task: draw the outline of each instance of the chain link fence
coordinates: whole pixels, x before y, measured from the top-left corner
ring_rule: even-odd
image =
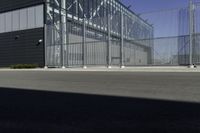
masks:
[[[188,7],[176,9],[172,9],[152,12],[131,16],[118,10],[114,10],[112,14],[101,15],[97,16],[73,19],[73,17],[69,18],[67,16],[65,22],[53,20],[56,21],[46,25],[46,62],[49,67],[63,67],[61,66],[70,67],[93,66],[172,66],[187,65],[191,64],[190,59],[190,54],[191,52],[190,45],[192,45],[192,64],[200,64],[200,21],[200,4],[194,3],[192,10]],[[62,17],[62,11],[61,13],[61,19]],[[190,31],[192,26],[192,32]]]

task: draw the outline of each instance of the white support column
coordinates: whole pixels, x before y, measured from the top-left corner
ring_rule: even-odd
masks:
[[[70,10],[66,7],[66,16],[65,17],[66,17],[66,24],[65,25],[66,26],[66,29],[65,29],[66,30],[66,33],[65,36],[66,36],[66,45],[65,45],[66,56],[65,59],[66,59],[66,66],[69,67],[69,23],[68,23],[68,11]],[[66,5],[67,6],[67,5]]]
[[[120,60],[121,64],[120,62],[120,68],[125,68],[124,63],[124,18],[123,11],[121,11],[121,39],[120,52]]]
[[[194,68],[193,59],[193,42],[194,28],[194,5],[192,0],[190,0],[189,5],[189,23],[190,27],[189,25],[190,35],[190,40],[189,55],[189,68]]]
[[[44,22],[44,58],[45,56],[44,61],[45,59],[44,64],[45,62],[44,66],[44,69],[48,69],[47,56],[47,27],[46,23],[47,15],[47,5],[45,2],[44,7],[44,17],[45,15]],[[49,2],[49,0],[46,1]]]
[[[60,13],[61,17],[61,30],[60,28],[62,35],[61,33],[62,38],[61,36],[62,40],[61,38],[62,42],[61,47],[62,53],[61,51],[62,55],[61,54],[62,58],[61,56],[62,61],[61,59],[62,62],[61,62],[63,70],[65,67],[66,69],[65,64],[65,58],[66,44],[67,40],[66,39],[66,32],[65,34],[66,26],[66,11],[65,10],[61,10],[61,15]],[[66,9],[66,0],[61,0],[61,7],[62,9]]]
[[[110,68],[111,68],[111,17],[110,13],[106,16],[108,16],[107,19],[107,26],[108,38],[107,51],[107,67]]]
[[[86,20],[84,16],[83,21],[83,32],[82,45],[82,54],[83,68],[86,69],[87,68],[86,63],[86,57],[85,59],[86,55],[85,57],[86,51],[86,45],[85,47],[86,43],[85,44],[86,40]]]
[[[44,69],[48,69],[47,58],[47,40],[46,42],[47,38],[47,34],[46,36],[47,32],[47,27],[45,23],[44,25],[44,50],[45,62]]]

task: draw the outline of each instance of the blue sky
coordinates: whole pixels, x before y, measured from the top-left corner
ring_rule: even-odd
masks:
[[[189,30],[188,23],[188,13],[187,8],[182,9],[184,7],[188,7],[189,1],[190,0],[121,0],[121,2],[125,4],[127,6],[131,5],[131,10],[132,10],[136,13],[141,14],[140,16],[144,19],[150,24],[152,24],[154,33],[154,38],[158,38],[153,41],[154,45],[154,54],[156,59],[161,59],[165,61],[164,59],[171,60],[173,56],[171,55],[176,55],[178,50],[182,50],[177,47],[180,42],[178,38],[174,38],[177,36],[183,35],[187,35]],[[200,16],[196,14],[196,20],[198,20],[196,23],[200,21]],[[200,6],[198,6],[197,11],[200,12]],[[195,2],[200,2],[200,0],[192,0]],[[171,9],[175,9],[173,8],[178,8],[175,10],[168,10]],[[183,43],[183,46],[185,46],[185,43]],[[164,37],[165,38],[160,38],[160,37]],[[177,9],[181,8],[181,10]]]
[[[161,10],[162,9],[177,8],[182,7],[186,7],[188,5],[188,1],[190,0],[121,0],[122,2],[123,3],[128,6],[131,5],[132,5],[131,9],[137,13],[141,13],[145,12]],[[197,1],[199,0],[194,0]]]
[[[131,8],[136,14],[140,14],[143,19],[147,20],[147,21],[149,24],[153,24],[154,30],[154,36],[157,37],[166,37],[173,36],[184,35],[188,33],[188,29],[187,25],[179,24],[181,23],[185,23],[187,24],[188,17],[187,14],[187,9],[185,13],[182,12],[181,16],[179,11],[178,8],[188,7],[189,1],[190,0],[121,0],[121,2],[125,4],[127,6],[132,5]],[[199,1],[200,3],[200,0],[192,0],[196,2]],[[171,9],[175,9],[173,8],[177,8],[177,10],[168,10]],[[140,13],[145,13],[143,14]],[[161,11],[162,9],[162,13]]]

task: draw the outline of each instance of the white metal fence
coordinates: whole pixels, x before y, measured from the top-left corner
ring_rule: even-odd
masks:
[[[54,67],[77,67],[94,65],[99,66],[110,66],[114,65],[121,66],[131,66],[168,65],[179,65],[200,64],[200,5],[192,2],[190,6],[183,8],[158,11],[141,14],[137,19],[130,21],[125,15],[121,15],[118,13],[111,16],[108,15],[104,17],[86,18],[79,20],[70,19],[66,21],[68,23],[50,24],[46,26],[46,34],[47,38],[46,45],[46,65]],[[150,27],[145,29],[142,25],[138,23],[138,18],[143,19],[143,24],[144,22]],[[94,25],[100,21],[103,21],[104,27]],[[61,27],[66,24],[65,28]],[[117,23],[113,21],[121,21]]]

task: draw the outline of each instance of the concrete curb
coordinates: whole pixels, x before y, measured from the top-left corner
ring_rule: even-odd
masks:
[[[4,68],[0,69],[1,73],[3,71],[11,71],[9,72],[18,71],[37,71],[52,72],[56,71],[67,72],[73,71],[82,72],[200,72],[200,68],[193,68],[183,67],[177,66],[179,67],[126,67],[122,69],[118,67],[113,67],[108,69],[107,67],[89,67],[82,69],[84,68],[64,68],[66,69],[60,68],[51,68],[45,69],[41,68],[33,69],[14,69]]]

